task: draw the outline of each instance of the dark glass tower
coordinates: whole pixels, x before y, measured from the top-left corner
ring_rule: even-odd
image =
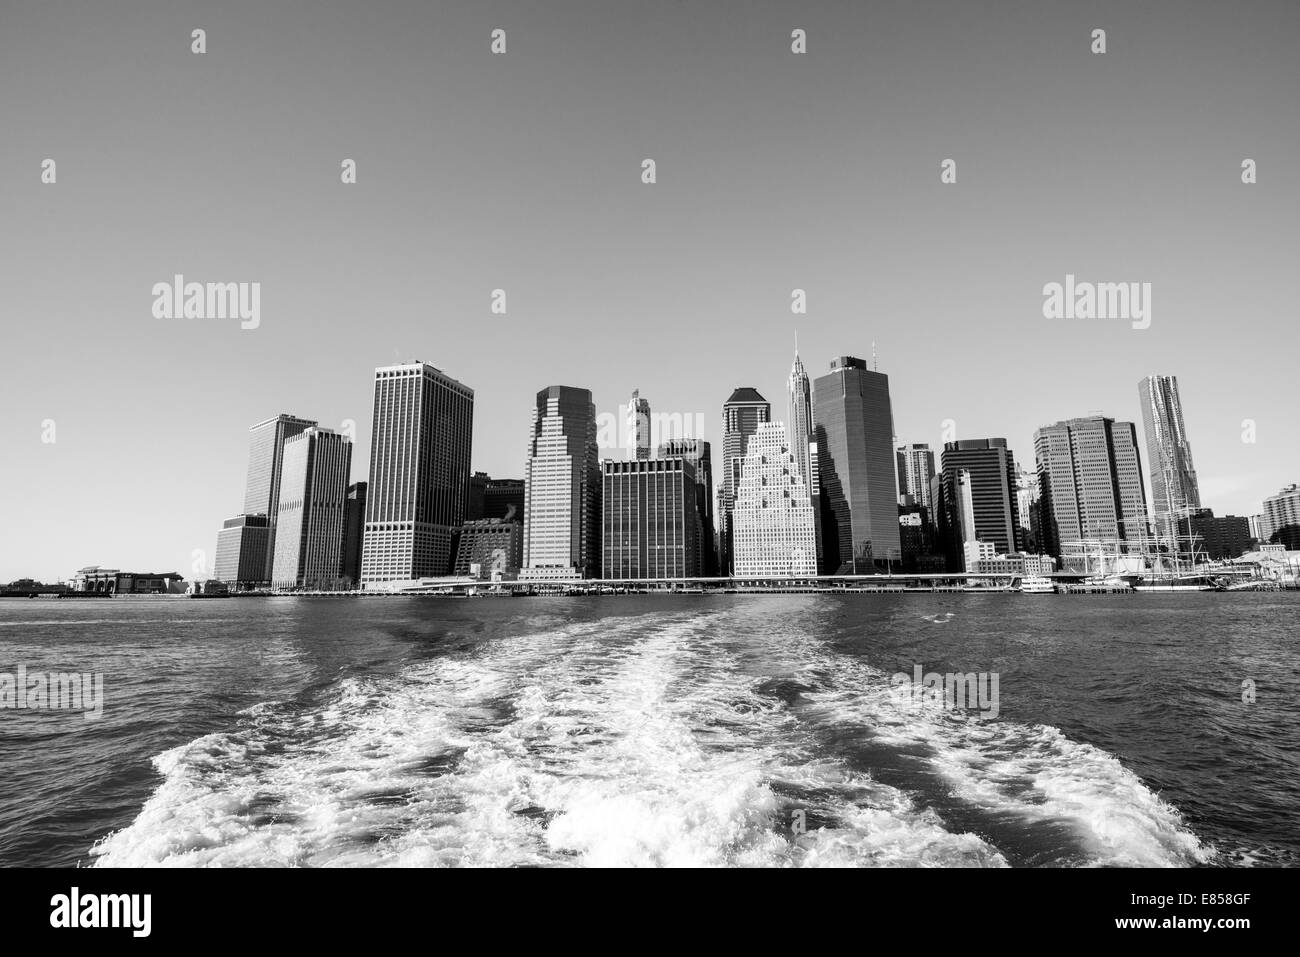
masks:
[[[869,574],[885,570],[902,559],[897,504],[897,482],[888,376],[868,369],[863,359],[847,356],[832,361],[829,373],[817,379],[813,386],[815,435],[818,458],[818,476],[821,493],[824,572],[832,574]]]

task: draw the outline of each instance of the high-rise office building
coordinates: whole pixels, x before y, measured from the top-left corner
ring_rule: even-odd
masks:
[[[714,494],[711,457],[711,443],[697,438],[673,439],[660,444],[656,453],[657,458],[683,458],[694,469],[697,501],[695,511],[700,523],[697,545],[699,553],[697,564],[700,576],[714,576],[718,574],[714,535]]]
[[[361,568],[364,534],[366,492],[367,482],[357,482],[348,487],[346,499],[343,545],[340,573],[350,588],[359,588],[361,584]]]
[[[310,427],[285,441],[278,505],[278,523],[271,585],[277,588],[341,588],[342,551],[345,534],[348,485],[351,465],[351,441],[332,430]]]
[[[783,424],[763,422],[749,439],[745,455],[741,460],[733,507],[734,577],[800,577],[816,575],[816,546],[813,507],[807,486],[801,476]],[[897,537],[897,514],[895,510],[894,532]]]
[[[1057,422],[1034,432],[1035,457],[1039,477],[1043,551],[1060,558],[1072,543],[1094,541],[1126,551],[1130,545],[1141,542],[1148,535],[1146,504],[1135,425],[1098,415]]]
[[[268,544],[269,522],[267,515],[241,515],[227,520],[218,534],[214,573],[216,579],[236,589],[247,589],[266,585],[269,581],[266,568],[266,557]]]
[[[1261,544],[1281,544],[1291,550],[1300,549],[1300,487],[1293,483],[1285,487],[1274,495],[1264,499],[1263,510],[1260,521]]]
[[[703,528],[699,508],[700,496],[695,468],[683,457],[602,462],[602,575],[606,579],[687,578],[701,576],[699,538]]]
[[[822,551],[828,574],[867,574],[885,570],[901,560],[897,500],[897,471],[894,453],[892,413],[887,375],[867,369],[864,360],[846,355],[831,362],[830,373],[816,379],[813,389],[815,433],[822,504]]]
[[[717,510],[718,546],[721,573],[726,574],[733,568],[731,546],[732,530],[730,521],[736,488],[739,482],[739,471],[749,437],[754,434],[761,424],[769,422],[771,418],[771,406],[756,389],[748,387],[736,388],[723,406],[723,475],[719,495],[719,506]]]
[[[930,481],[936,474],[934,453],[927,443],[914,443],[896,448],[899,505],[915,504],[923,506],[928,510],[932,505],[930,493]]]
[[[590,390],[553,385],[537,393],[530,436],[525,477],[524,556],[520,578],[597,577],[600,564],[600,494],[601,484],[595,408]]]
[[[1037,510],[1039,498],[1039,483],[1037,473],[1026,469],[1022,463],[1017,463],[1015,480],[1017,507],[1017,514],[1021,530],[1024,550],[1033,551],[1037,549],[1037,525],[1034,517]]]
[[[250,426],[250,450],[243,513],[247,515],[267,515],[266,553],[263,557],[264,571],[263,582],[271,581],[274,558],[282,464],[283,447],[286,440],[318,424],[314,421],[287,414],[281,414]]]
[[[1149,475],[1155,526],[1160,536],[1171,543],[1176,543],[1180,520],[1201,506],[1196,474],[1186,433],[1176,377],[1155,375],[1143,378],[1139,384],[1139,397],[1146,437]],[[1185,531],[1185,521],[1180,524]]]
[[[639,390],[634,390],[629,403],[627,425],[630,447],[629,451],[636,460],[645,460],[650,458],[651,444],[651,409],[647,399],[640,397]]]
[[[523,479],[489,479],[484,491],[482,518],[498,518],[508,521],[523,522],[525,501],[525,483]]]
[[[484,519],[503,519],[523,523],[525,484],[522,479],[496,479],[483,472],[476,472],[470,479],[470,497],[466,521]]]
[[[971,540],[993,544],[997,553],[1007,554],[1021,550],[1023,538],[1019,520],[1014,457],[1004,438],[949,441],[942,452],[941,472],[946,510],[939,518],[947,553],[953,559],[962,554],[962,546]]]
[[[375,369],[373,428],[362,559],[362,587],[388,582],[447,575],[450,571],[452,540],[464,519],[467,507],[473,422],[474,391],[426,363],[414,362]]]
[[[490,479],[486,472],[476,471],[471,475],[468,485],[468,495],[466,509],[466,521],[476,520],[483,517],[484,499],[486,487]]]

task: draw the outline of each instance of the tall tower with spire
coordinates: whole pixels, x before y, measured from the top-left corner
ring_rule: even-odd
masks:
[[[796,339],[796,348],[793,363],[788,381],[788,415],[790,448],[801,478],[807,487],[811,489],[811,461],[809,444],[812,438],[811,384],[798,353]]]
[[[651,441],[651,416],[650,405],[647,399],[640,397],[639,390],[634,390],[628,405],[628,426],[629,451],[636,460],[646,460],[650,459]]]
[[[811,383],[799,356],[796,333],[794,358],[788,382],[788,433],[790,451],[800,478],[808,492],[813,509],[815,532],[817,569],[821,567],[821,536],[820,491],[817,466],[817,448],[814,438],[814,432]]]

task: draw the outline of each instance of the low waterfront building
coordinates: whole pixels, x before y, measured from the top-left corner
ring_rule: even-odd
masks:
[[[1254,566],[1257,577],[1290,585],[1300,584],[1300,550],[1288,550],[1285,546],[1277,544],[1267,544],[1254,551],[1248,552],[1237,559],[1235,564]]]
[[[99,566],[87,566],[77,571],[70,583],[70,590],[85,593],[90,592],[107,594],[179,594],[184,592],[185,582],[181,575],[175,572],[159,573],[124,572],[118,569],[103,568]]]
[[[457,536],[453,576],[472,576],[478,578],[498,580],[516,578],[522,563],[523,543],[523,528],[521,522],[491,518],[467,521],[462,524]]]
[[[1030,577],[1046,577],[1056,572],[1056,560],[1050,556],[1019,553],[993,555],[977,559],[968,570],[973,573],[1021,576]]]
[[[1193,510],[1185,519],[1179,519],[1180,532],[1183,536],[1197,539],[1197,553],[1203,552],[1211,562],[1237,558],[1251,549],[1252,543],[1249,518],[1231,515],[1216,517],[1211,508]]]
[[[964,570],[973,571],[976,565],[981,561],[994,559],[998,553],[995,543],[976,540],[969,540],[963,543],[963,550]]]

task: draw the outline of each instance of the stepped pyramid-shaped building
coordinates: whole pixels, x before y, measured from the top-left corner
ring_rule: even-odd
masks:
[[[750,437],[740,467],[733,512],[734,530],[734,577],[800,577],[817,575],[814,512],[808,489],[788,442],[785,427],[779,423],[761,423]]]

